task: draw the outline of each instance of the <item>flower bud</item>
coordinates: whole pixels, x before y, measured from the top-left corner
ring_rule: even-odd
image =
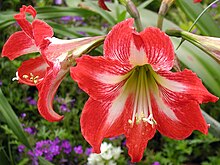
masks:
[[[220,63],[220,38],[215,37],[203,36],[194,34],[186,31],[176,30],[169,30],[165,32],[167,33],[167,34],[172,36],[181,37],[186,40],[190,42],[205,52],[213,58],[219,63]]]

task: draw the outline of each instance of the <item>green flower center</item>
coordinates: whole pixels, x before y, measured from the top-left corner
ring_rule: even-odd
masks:
[[[125,84],[125,89],[134,96],[133,104],[134,106],[133,112],[131,117],[128,121],[132,126],[134,123],[138,124],[141,122],[150,123],[153,127],[156,123],[156,122],[153,117],[152,107],[151,102],[151,96],[150,92],[152,91],[157,92],[158,91],[156,83],[154,76],[156,74],[153,70],[150,65],[145,65],[141,66],[136,66],[136,67],[132,69],[132,71],[128,73],[129,75]]]

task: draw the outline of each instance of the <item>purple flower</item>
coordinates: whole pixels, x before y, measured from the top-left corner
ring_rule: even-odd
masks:
[[[72,151],[72,147],[69,141],[67,140],[63,140],[61,145],[61,149],[62,148],[64,153],[68,154]]]
[[[86,148],[85,153],[88,157],[92,152],[92,148]]]
[[[23,145],[19,145],[18,148],[18,152],[21,152],[19,153],[24,152],[25,146]]]
[[[66,104],[62,104],[60,107],[61,111],[66,112],[70,112],[70,111]]]
[[[31,135],[33,135],[37,133],[37,129],[34,127],[28,127],[23,129],[25,130],[24,131],[30,134]]]
[[[73,98],[70,102],[72,108],[73,106],[74,108],[74,105],[76,101],[77,100]]]
[[[87,36],[87,33],[82,31],[77,31],[77,33],[83,36]]]
[[[33,97],[30,97],[26,98],[26,101],[31,105],[37,105],[37,101],[32,98]]]
[[[31,158],[32,161],[32,165],[38,165],[38,159],[34,152],[32,151],[28,151],[27,155],[28,154]]]
[[[112,137],[108,139],[111,140],[111,141],[117,139],[118,137],[119,136],[114,136],[116,137]]]
[[[126,141],[125,139],[122,143],[122,146],[126,146]]]
[[[76,154],[82,154],[83,153],[83,149],[81,145],[77,146],[76,146],[73,148]]]
[[[107,23],[103,23],[105,24],[102,24],[102,28],[104,28],[105,29],[110,27],[111,26]]]
[[[73,16],[73,21],[78,22],[82,22],[83,20],[84,19],[80,16]]]
[[[54,0],[54,4],[59,5],[61,5],[62,4],[62,0]]]
[[[36,143],[36,146],[34,150],[34,155],[37,156],[44,156],[48,161],[52,161],[54,156],[59,155],[60,153],[60,148],[58,144],[60,141],[57,137],[54,141],[48,140],[43,140]]]
[[[3,84],[1,80],[0,81],[0,86],[2,86],[2,84]]]
[[[21,113],[21,115],[20,115],[23,120],[26,116],[26,113]]]
[[[211,6],[213,8],[217,8],[218,6],[216,3]]]
[[[151,164],[153,165],[159,165],[161,164],[157,161],[153,163]]]
[[[66,24],[74,19],[73,18],[72,16],[64,16],[60,18],[61,22],[62,20],[64,24]]]

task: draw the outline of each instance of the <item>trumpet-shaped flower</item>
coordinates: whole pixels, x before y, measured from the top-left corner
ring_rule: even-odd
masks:
[[[96,37],[91,37],[68,40],[63,40],[53,37],[53,29],[46,23],[38,19],[34,19],[32,23],[28,22],[26,18],[26,13],[30,14],[35,18],[37,13],[35,9],[31,6],[22,6],[20,13],[14,16],[14,17],[20,26],[22,30],[11,35],[10,37],[3,47],[2,56],[5,56],[12,60],[22,55],[35,52],[40,52],[41,56],[25,61],[22,64],[18,69],[17,75],[16,79],[21,83],[24,83],[28,85],[32,85],[37,87],[39,91],[38,109],[40,113],[43,117],[49,121],[57,121],[62,119],[63,117],[58,114],[53,110],[52,106],[52,102],[56,91],[59,85],[67,73],[68,73],[69,69],[74,62],[74,59],[82,54],[90,50],[90,48],[95,47],[101,43],[104,37],[100,36]]]
[[[174,139],[183,139],[189,136],[193,130],[198,130],[204,134],[208,134],[208,126],[203,117],[200,110],[199,104],[210,101],[215,102],[218,98],[209,93],[195,73],[186,69],[180,72],[172,72],[170,71],[173,66],[174,60],[174,52],[172,43],[168,36],[157,28],[150,27],[139,33],[134,30],[133,23],[133,19],[128,19],[116,25],[108,35],[104,43],[104,57],[93,57],[85,55],[75,60],[78,66],[71,68],[71,75],[74,80],[77,81],[81,89],[88,93],[90,97],[86,103],[82,112],[81,119],[81,130],[84,137],[91,145],[95,153],[100,153],[100,146],[104,138],[114,137],[123,134],[127,137],[126,144],[129,150],[128,152],[132,159],[132,162],[137,162],[141,160],[145,148],[148,142],[154,135],[157,129],[161,134]]]
[[[190,42],[205,52],[209,55],[219,63],[220,63],[220,38],[215,37],[203,36],[191,33],[186,31],[176,30],[167,30],[167,33],[172,36],[181,37],[186,40]]]

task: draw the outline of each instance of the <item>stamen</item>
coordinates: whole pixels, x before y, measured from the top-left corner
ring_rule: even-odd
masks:
[[[146,66],[140,66],[142,67],[135,68],[134,74],[132,78],[133,78],[138,81],[134,84],[133,83],[134,87],[134,107],[132,115],[132,118],[128,120],[128,122],[133,128],[133,124],[140,124],[141,122],[148,123],[154,127],[157,123],[155,119],[153,117],[152,106],[151,102],[150,89],[149,83],[152,81],[153,81],[151,76],[149,72],[150,72]]]
[[[26,75],[21,76],[25,79],[26,79],[30,76]]]
[[[28,75],[25,75],[21,76],[25,79],[29,79],[28,78],[35,84],[37,84],[39,80],[39,76],[34,76],[34,74],[32,73],[30,73],[30,79]]]

